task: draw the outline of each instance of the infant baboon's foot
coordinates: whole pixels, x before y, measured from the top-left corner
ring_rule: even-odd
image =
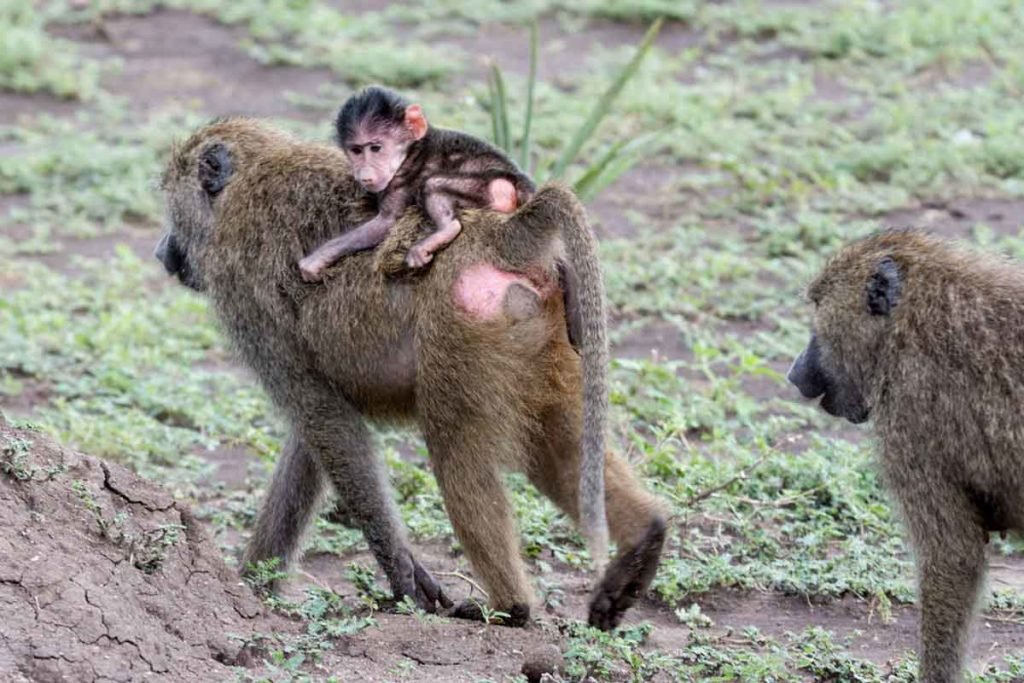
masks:
[[[523,627],[528,623],[530,616],[530,606],[525,604],[514,604],[509,610],[490,610],[490,623],[514,627]],[[471,598],[461,601],[448,615],[449,617],[481,622],[485,621],[485,603]],[[497,616],[495,612],[505,613]]]
[[[589,624],[605,631],[613,630],[620,622],[625,611],[632,606],[648,587],[656,572],[666,532],[666,522],[659,516],[652,520],[643,539],[637,545],[620,553],[612,562],[594,593],[589,606]]]
[[[327,264],[323,262],[319,259],[308,256],[299,261],[299,268],[302,279],[306,282],[315,282],[322,279],[322,272]]]
[[[488,190],[490,198],[490,207],[494,210],[504,213],[511,213],[515,211],[517,207],[517,199],[515,187],[509,180],[503,178],[499,178],[491,181],[488,186]]]
[[[433,258],[433,254],[424,245],[415,245],[408,250],[405,262],[409,268],[422,268],[431,262]]]

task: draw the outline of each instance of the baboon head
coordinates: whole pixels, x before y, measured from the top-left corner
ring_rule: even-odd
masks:
[[[165,221],[168,228],[156,247],[155,255],[164,265],[169,274],[177,276],[184,285],[200,291],[205,287],[200,272],[194,261],[196,250],[206,242],[213,228],[217,198],[229,183],[233,173],[232,157],[227,145],[215,138],[203,139],[198,135],[176,148],[161,180],[161,189],[165,192],[166,206]]]
[[[811,337],[808,346],[798,355],[786,376],[808,400],[821,397],[821,407],[830,414],[857,423],[867,421],[870,411],[869,401],[880,375],[880,359],[903,293],[903,276],[900,264],[886,251],[884,233],[880,239],[869,238],[849,246],[833,258],[808,289],[808,297],[814,307]]]

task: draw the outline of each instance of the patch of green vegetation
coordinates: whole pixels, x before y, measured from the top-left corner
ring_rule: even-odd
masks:
[[[304,632],[298,635],[274,634],[259,634],[237,639],[269,653],[263,664],[265,671],[258,677],[247,671],[239,671],[240,680],[251,681],[297,682],[314,680],[303,669],[305,664],[318,662],[324,653],[332,648],[337,640],[360,632],[377,624],[372,614],[360,613],[345,604],[342,596],[326,588],[308,587],[301,602],[288,601],[269,595],[266,599],[269,606],[276,611],[304,624]],[[273,581],[281,578],[273,564],[263,564],[256,581]],[[326,681],[338,680],[330,676]]]
[[[45,29],[45,15],[32,0],[0,0],[0,45],[4,46],[0,54],[0,89],[24,92],[48,92],[64,98],[90,99],[98,92],[101,67],[99,62],[83,57],[72,42],[49,35]]]
[[[50,242],[63,236],[91,236],[113,231],[125,223],[148,224],[159,216],[162,202],[155,188],[156,181],[173,139],[199,124],[195,116],[166,114],[140,122],[130,119],[128,110],[115,101],[107,99],[97,113],[81,113],[75,121],[41,116],[19,127],[0,129],[0,144],[10,145],[14,150],[0,157],[0,192],[24,194],[29,201],[27,207],[16,207],[9,212],[8,220],[28,225],[34,234],[27,240],[29,249],[40,243],[52,248]],[[19,251],[26,251],[26,245],[21,245]]]
[[[185,484],[206,468],[196,453],[220,444],[242,444],[260,455],[277,452],[281,427],[271,419],[268,401],[254,385],[226,369],[203,370],[202,364],[222,358],[225,353],[203,301],[179,287],[161,288],[153,276],[161,277],[156,263],[144,263],[128,250],[120,247],[109,261],[83,263],[84,275],[76,280],[27,263],[17,263],[14,273],[23,272],[26,286],[4,294],[0,302],[0,376],[46,384],[47,403],[36,406],[35,418],[63,441],[93,455],[127,463],[146,476]]]
[[[463,59],[457,49],[438,49],[424,42],[407,39],[401,35],[406,32],[385,13],[372,12],[362,16],[350,15],[326,3],[313,0],[243,0],[227,3],[210,0],[105,0],[80,9],[65,8],[54,14],[64,21],[94,20],[112,13],[145,13],[160,7],[187,10],[208,15],[225,24],[244,26],[248,34],[242,45],[248,54],[264,64],[330,68],[349,83],[384,82],[399,87],[412,87],[428,84],[437,84],[461,69]]]
[[[570,675],[577,679],[591,674],[601,680],[649,681],[656,673],[677,680],[696,680],[712,682],[736,681],[797,683],[808,679],[823,681],[847,681],[861,683],[890,683],[915,681],[915,665],[912,659],[897,660],[882,667],[844,653],[848,644],[836,641],[833,634],[821,628],[812,626],[797,634],[789,633],[778,639],[767,637],[754,628],[745,629],[742,634],[711,635],[697,630],[691,633],[690,642],[677,652],[649,651],[644,645],[653,628],[649,623],[623,628],[609,634],[574,623],[563,623],[561,627],[568,640],[566,655]]]

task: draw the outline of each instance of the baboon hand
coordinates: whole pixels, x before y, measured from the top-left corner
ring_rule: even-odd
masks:
[[[322,274],[325,264],[319,259],[312,256],[308,256],[299,261],[299,269],[303,280],[307,282],[315,282],[322,280]]]
[[[391,586],[395,601],[400,601],[406,596],[412,597],[417,606],[429,613],[436,613],[438,605],[445,609],[452,607],[453,603],[444,592],[440,585],[434,578],[411,553],[406,553],[407,562],[400,561],[397,576],[392,577]]]

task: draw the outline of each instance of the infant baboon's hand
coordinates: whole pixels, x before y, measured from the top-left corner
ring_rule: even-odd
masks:
[[[310,257],[305,257],[299,263],[299,268],[302,279],[306,282],[316,282],[321,280],[324,264],[317,259]]]

